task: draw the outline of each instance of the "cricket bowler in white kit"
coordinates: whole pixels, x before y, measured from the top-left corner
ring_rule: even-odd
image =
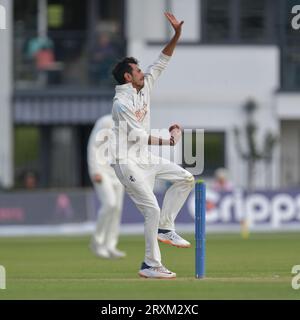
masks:
[[[97,141],[97,135],[102,129],[108,137],[112,135],[113,120],[111,115],[106,115],[98,119],[92,130],[88,143],[88,171],[96,193],[101,205],[98,214],[96,229],[93,235],[90,247],[94,254],[102,258],[122,258],[126,256],[125,252],[121,251],[116,248],[119,236],[119,230],[124,194],[124,187],[116,176],[114,171],[109,162],[109,158],[103,157],[99,149],[100,147]]]
[[[150,94],[156,80],[167,65],[172,55],[180,35],[183,21],[179,22],[171,13],[165,13],[166,17],[176,33],[162,51],[158,58],[145,74],[140,70],[137,59],[131,58],[125,58],[114,67],[113,74],[119,85],[116,86],[116,93],[114,97],[112,112],[114,124],[113,130],[116,136],[116,150],[121,150],[126,144],[128,152],[117,152],[114,167],[116,175],[124,186],[126,191],[143,215],[145,220],[144,226],[145,230],[145,257],[139,272],[139,276],[149,278],[176,278],[176,273],[170,271],[162,265],[158,240],[179,247],[187,248],[192,244],[180,237],[175,231],[174,220],[194,186],[194,179],[193,175],[178,165],[168,160],[154,156],[148,149],[148,145],[175,145],[181,137],[181,130],[178,124],[170,127],[171,135],[169,139],[164,139],[150,135]],[[172,184],[166,192],[161,210],[153,191],[155,179],[169,180]],[[139,143],[139,155],[129,151],[133,149]],[[139,140],[131,138],[139,135]]]

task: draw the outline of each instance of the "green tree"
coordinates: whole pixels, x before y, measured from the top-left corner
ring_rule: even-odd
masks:
[[[255,168],[258,161],[264,161],[265,163],[266,169],[271,167],[270,165],[272,161],[274,148],[277,141],[277,136],[270,131],[266,133],[264,140],[263,150],[258,150],[257,143],[256,135],[258,128],[254,116],[257,109],[257,104],[252,100],[248,100],[243,107],[244,111],[246,115],[246,123],[244,131],[245,138],[246,144],[244,150],[241,143],[241,137],[242,131],[237,127],[235,127],[234,130],[236,145],[237,150],[242,159],[247,163],[247,186],[248,190],[254,190],[254,178]],[[271,175],[266,174],[266,176],[270,181]]]

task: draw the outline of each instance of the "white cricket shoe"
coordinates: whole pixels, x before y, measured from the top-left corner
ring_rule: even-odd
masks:
[[[164,279],[172,279],[176,278],[176,273],[172,272],[163,266],[157,267],[151,267],[143,263],[141,269],[138,274],[142,277],[145,278]]]
[[[123,251],[117,250],[119,249],[113,248],[115,249],[107,249],[108,253],[109,253],[111,258],[116,258],[116,259],[120,258],[124,258],[126,257],[126,253]]]
[[[174,246],[181,248],[187,248],[191,247],[191,243],[187,241],[181,237],[174,231],[169,231],[171,232],[163,233],[158,233],[158,240],[164,243],[173,245]]]
[[[91,242],[90,247],[91,251],[98,257],[106,259],[110,259],[111,258],[110,254],[106,248],[102,246],[97,245],[95,242]]]

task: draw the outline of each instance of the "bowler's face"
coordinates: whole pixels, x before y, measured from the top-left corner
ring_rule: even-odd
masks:
[[[144,87],[144,74],[141,69],[140,69],[138,65],[132,63],[128,64],[131,66],[132,70],[132,80],[131,82],[134,88],[135,88],[139,91],[140,90]]]

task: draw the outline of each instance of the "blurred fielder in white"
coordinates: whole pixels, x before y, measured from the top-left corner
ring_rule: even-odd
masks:
[[[97,135],[99,131],[104,129],[111,134],[113,123],[111,115],[105,115],[97,120],[91,133],[88,144],[88,166],[89,174],[98,198],[101,202],[101,206],[98,212],[98,218],[95,232],[92,237],[90,248],[98,257],[105,258],[122,258],[126,256],[125,252],[120,251],[116,248],[118,241],[121,216],[124,194],[124,188],[117,178],[113,169],[108,162],[108,158],[102,159],[104,158],[99,159],[101,156],[97,142]]]
[[[113,71],[113,75],[118,83],[113,103],[112,113],[114,122],[113,130],[116,135],[116,162],[113,166],[118,177],[124,186],[126,191],[145,218],[145,257],[139,272],[140,276],[148,278],[173,278],[177,275],[163,266],[161,262],[161,255],[158,240],[177,247],[187,248],[192,245],[175,232],[175,218],[183,205],[194,185],[194,179],[193,175],[173,162],[153,155],[148,149],[148,145],[166,145],[173,146],[181,139],[181,130],[179,124],[172,125],[169,130],[171,134],[170,138],[155,137],[150,135],[150,94],[156,80],[169,62],[181,33],[183,21],[179,22],[171,13],[164,13],[176,33],[162,51],[158,58],[145,74],[141,71],[135,58],[125,58],[116,65]],[[169,180],[172,184],[166,192],[161,210],[153,191],[155,179]],[[139,155],[131,150],[139,150]],[[133,139],[135,135],[139,139]],[[127,150],[123,149],[125,145]]]

